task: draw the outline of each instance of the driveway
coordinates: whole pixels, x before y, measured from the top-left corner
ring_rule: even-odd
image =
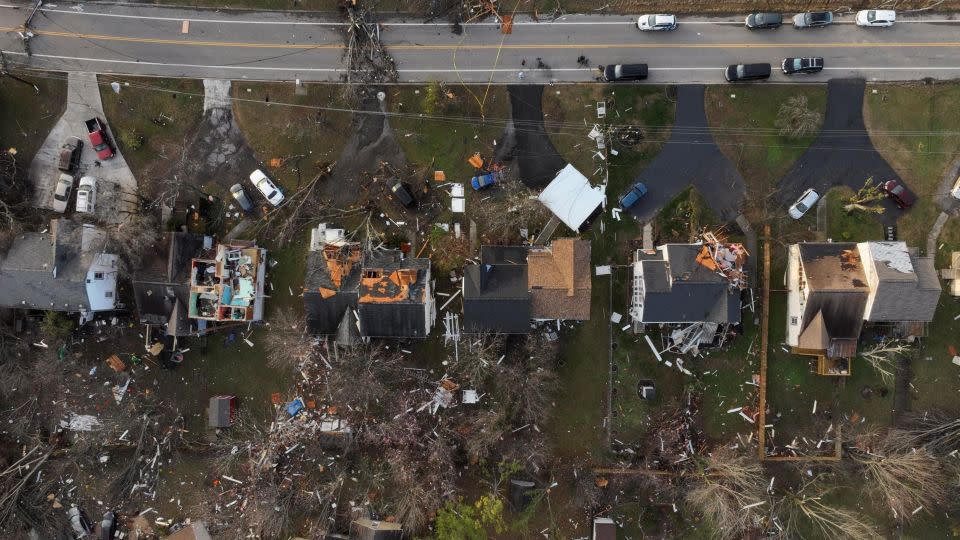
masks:
[[[512,85],[508,87],[511,104],[511,120],[506,129],[496,155],[497,161],[508,161],[516,158],[521,180],[527,187],[537,190],[545,188],[555,177],[558,171],[565,167],[567,163],[558,153],[545,130],[542,104],[544,87],[540,85]]]
[[[708,126],[704,107],[704,85],[684,85],[677,88],[676,120],[669,139],[662,150],[636,179],[647,184],[648,192],[629,212],[641,222],[650,221],[657,212],[691,184],[696,187],[717,215],[724,221],[731,221],[738,215],[746,193],[744,181],[737,170],[716,145]]]
[[[60,173],[57,167],[58,151],[68,136],[78,136],[84,143],[80,163],[75,176],[91,175],[97,178],[97,198],[95,204],[96,217],[99,221],[115,224],[123,223],[136,209],[137,181],[118,149],[114,158],[99,162],[87,136],[85,121],[97,116],[109,123],[104,114],[96,74],[72,72],[68,76],[68,93],[66,110],[50,132],[28,169],[28,176],[34,187],[34,206],[41,208],[52,209],[53,190]],[[75,203],[75,194],[69,203],[67,214],[72,213]]]
[[[867,178],[872,177],[877,183],[900,178],[873,146],[865,127],[862,113],[865,85],[864,79],[836,79],[829,82],[826,112],[822,130],[817,138],[780,181],[780,200],[784,205],[792,204],[805,189],[814,188],[822,195],[833,186],[845,185],[856,191],[860,189]],[[881,203],[887,210],[878,216],[883,225],[894,225],[902,211],[887,199]]]

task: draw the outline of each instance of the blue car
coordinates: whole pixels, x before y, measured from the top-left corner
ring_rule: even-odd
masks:
[[[627,210],[635,205],[647,192],[647,186],[642,182],[636,182],[627,193],[620,198],[619,202],[622,209]]]
[[[471,184],[474,190],[480,190],[488,187],[496,183],[496,179],[494,173],[488,173],[488,174],[472,177]]]

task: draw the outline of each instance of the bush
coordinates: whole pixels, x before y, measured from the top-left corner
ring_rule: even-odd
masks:
[[[45,338],[49,338],[55,340],[64,340],[70,337],[74,329],[74,321],[62,313],[54,311],[47,311],[41,324],[41,330]]]
[[[125,150],[136,151],[144,147],[145,142],[144,136],[133,130],[128,129],[120,132],[119,139]]]

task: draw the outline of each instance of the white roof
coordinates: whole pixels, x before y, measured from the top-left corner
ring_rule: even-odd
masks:
[[[538,198],[548,209],[573,231],[578,231],[590,215],[603,203],[604,195],[602,188],[591,186],[586,177],[569,163],[541,193]]]

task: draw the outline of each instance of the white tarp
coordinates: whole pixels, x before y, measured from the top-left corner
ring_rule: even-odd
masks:
[[[548,209],[573,231],[579,231],[584,223],[602,203],[604,199],[603,188],[591,186],[587,178],[569,163],[543,191],[538,198]]]

